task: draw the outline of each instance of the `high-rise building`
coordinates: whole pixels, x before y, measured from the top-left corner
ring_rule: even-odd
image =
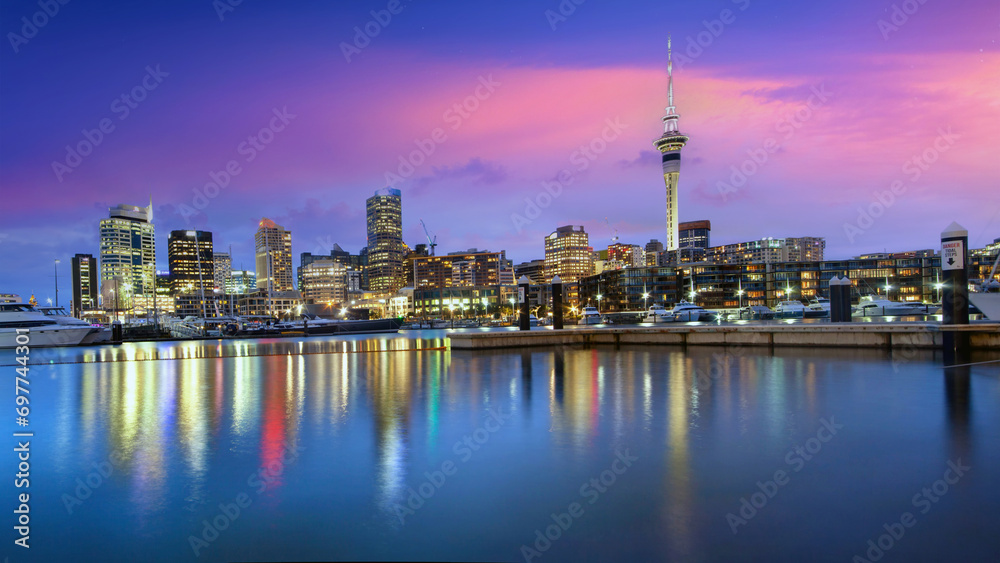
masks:
[[[593,269],[592,258],[593,249],[589,245],[589,237],[582,225],[577,230],[571,225],[558,228],[545,238],[545,281],[549,282],[555,275],[559,275],[564,284],[575,282],[581,278],[591,275]]]
[[[256,268],[256,288],[274,292],[295,290],[292,263],[292,252],[291,233],[268,218],[262,218],[255,236]]]
[[[679,119],[674,102],[672,67],[671,41],[668,36],[668,105],[666,109],[666,115],[661,119],[664,123],[664,132],[658,139],[654,140],[654,146],[662,153],[662,167],[666,189],[666,250],[671,253],[679,249],[678,196],[677,189],[682,149],[690,138],[679,132],[678,124]]]
[[[120,205],[109,209],[109,218],[100,221],[100,270],[102,301],[105,309],[116,308],[120,310],[130,309],[139,314],[144,313],[146,308],[151,307],[155,281],[155,245],[152,203],[147,207]]]
[[[227,252],[213,252],[214,270],[214,281],[215,289],[220,291],[225,292],[228,284],[228,280],[231,274],[232,266],[231,254]]]
[[[401,191],[391,188],[385,188],[375,192],[375,196],[366,199],[368,265],[367,272],[368,284],[371,291],[382,293],[392,293],[404,286],[405,280],[403,265],[405,250],[402,237]]]
[[[92,254],[76,254],[72,259],[73,308],[72,315],[80,319],[82,311],[97,308],[99,301],[99,288],[97,280],[98,274],[98,264]]]
[[[203,231],[174,230],[170,232],[168,240],[168,260],[172,290],[175,295],[187,293],[207,293],[211,295],[215,286],[215,269],[212,232]]]
[[[679,245],[681,249],[700,248],[707,249],[711,246],[710,242],[711,222],[707,220],[680,222],[679,229]]]
[[[711,222],[707,220],[684,222],[679,225],[679,250],[670,257],[670,264],[698,262],[704,262],[707,258],[710,241]]]

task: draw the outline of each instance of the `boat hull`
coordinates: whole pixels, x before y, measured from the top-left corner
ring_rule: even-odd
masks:
[[[969,299],[982,313],[985,318],[994,321],[1000,321],[1000,293],[977,293],[973,292],[968,294]]]
[[[241,330],[236,333],[237,337],[253,337],[310,336],[348,334],[397,333],[402,325],[402,319],[395,318],[393,319],[357,320],[317,324],[304,324],[299,326],[279,328],[275,327],[256,330]]]
[[[43,328],[31,329],[28,333],[28,348],[75,346],[79,344],[92,333],[100,330],[94,327],[71,327],[51,325],[55,328]],[[17,332],[12,328],[0,330],[0,348],[13,348],[24,345],[17,343]]]

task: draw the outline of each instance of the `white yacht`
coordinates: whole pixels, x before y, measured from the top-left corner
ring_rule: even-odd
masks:
[[[802,302],[795,300],[788,300],[784,301],[781,301],[774,307],[775,317],[780,318],[804,318],[806,315],[806,307]]]
[[[831,309],[830,300],[826,298],[817,296],[812,298],[807,306],[807,316],[825,317],[830,315]],[[808,314],[810,311],[812,315]]]
[[[672,316],[672,320],[676,322],[682,322],[705,321],[711,320],[713,315],[702,307],[684,300],[676,304],[669,314]]]
[[[912,302],[897,302],[870,296],[863,296],[857,308],[857,314],[864,317],[885,316],[902,316],[925,315],[929,313],[927,304]]]
[[[652,323],[673,322],[673,315],[662,306],[660,305],[650,306],[644,317],[644,322]]]
[[[581,312],[581,316],[578,324],[585,325],[602,324],[603,320],[597,308],[595,307],[584,307]]]
[[[48,317],[54,320],[61,325],[71,327],[89,327],[97,329],[82,340],[80,344],[84,345],[104,343],[110,341],[111,337],[111,329],[92,325],[84,320],[78,319],[70,315],[63,307],[51,306],[41,306],[35,308]]]
[[[88,324],[84,326],[62,324],[52,317],[45,314],[24,303],[1,303],[0,308],[0,348],[12,348],[25,345],[22,338],[22,343],[17,342],[18,334],[27,336],[28,348],[40,347],[73,346],[80,344],[85,338],[99,329]],[[27,329],[20,332],[16,329]]]

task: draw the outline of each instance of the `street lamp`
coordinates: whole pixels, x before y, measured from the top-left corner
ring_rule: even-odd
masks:
[[[595,296],[598,302],[598,310],[600,313],[601,307],[601,301],[603,297],[603,295],[599,294]]]
[[[649,293],[648,292],[644,292],[642,295],[644,302],[644,309],[645,311],[648,307],[647,306],[647,302],[649,295]]]

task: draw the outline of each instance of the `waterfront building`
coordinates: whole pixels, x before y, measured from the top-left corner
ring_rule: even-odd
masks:
[[[451,286],[444,288],[420,287],[413,288],[413,314],[419,317],[428,318],[437,317],[452,318],[483,316],[497,313],[504,307],[508,307],[508,300],[516,290],[513,286],[492,285],[490,286]]]
[[[202,231],[174,230],[170,232],[168,240],[168,261],[172,288],[175,295],[187,293],[211,293],[215,286],[215,267],[212,232]]]
[[[0,293],[0,303],[22,303],[20,295],[11,293]]]
[[[260,222],[255,235],[256,269],[256,280],[257,288],[275,292],[294,291],[294,284],[292,266],[292,251],[291,232],[267,218],[263,218]]]
[[[298,318],[298,307],[303,304],[300,292],[294,290],[269,292],[265,289],[260,288],[250,293],[238,295],[236,299],[238,314],[242,316],[271,316],[277,318]]]
[[[406,253],[402,237],[402,218],[401,191],[393,188],[385,188],[375,192],[373,196],[366,200],[368,272],[368,284],[370,290],[382,293],[393,293],[404,285],[406,277],[403,268],[403,259]]]
[[[253,292],[257,286],[255,272],[244,270],[234,270],[230,272],[225,293],[230,294],[244,294]]]
[[[214,272],[214,289],[225,292],[228,285],[232,267],[232,261],[230,252],[213,252]]]
[[[234,315],[236,311],[236,303],[239,296],[213,292],[202,294],[198,292],[189,292],[176,295],[173,300],[174,309],[172,314],[181,318],[192,316],[203,318],[208,318]]]
[[[681,157],[681,151],[690,138],[679,132],[679,119],[674,102],[672,66],[671,40],[668,36],[668,105],[666,109],[666,114],[662,119],[664,126],[664,133],[652,143],[662,155],[662,168],[666,189],[666,238],[665,249],[669,252],[675,252],[679,249],[678,196],[677,189]]]
[[[148,307],[152,306],[152,298],[154,291],[155,261],[155,243],[152,205],[151,200],[149,206],[143,207],[122,204],[109,209],[109,218],[100,221],[100,271],[102,304],[105,309],[131,310],[137,314],[143,314]]]
[[[683,298],[708,308],[733,308],[751,305],[775,306],[781,300],[807,301],[814,297],[829,297],[829,281],[836,276],[848,276],[852,282],[852,302],[857,303],[862,296],[872,295],[899,301],[938,303],[941,298],[941,279],[940,256],[912,255],[902,253],[897,257],[877,257],[822,261],[794,261],[736,264],[700,263],[669,267],[626,268],[618,270],[609,270],[581,279],[579,286],[579,304],[596,306],[600,294],[601,310],[609,312],[643,310],[646,306],[656,303],[671,307]],[[988,276],[996,255],[979,255],[972,253],[970,257],[970,272],[985,271]]]
[[[591,274],[593,270],[593,249],[589,244],[589,237],[582,225],[577,229],[570,225],[558,228],[545,238],[545,282],[549,281],[558,274],[564,283],[573,282]]]
[[[97,260],[90,254],[75,254],[71,260],[73,294],[72,311],[73,317],[83,318],[83,311],[96,309],[99,303],[98,266]]]

